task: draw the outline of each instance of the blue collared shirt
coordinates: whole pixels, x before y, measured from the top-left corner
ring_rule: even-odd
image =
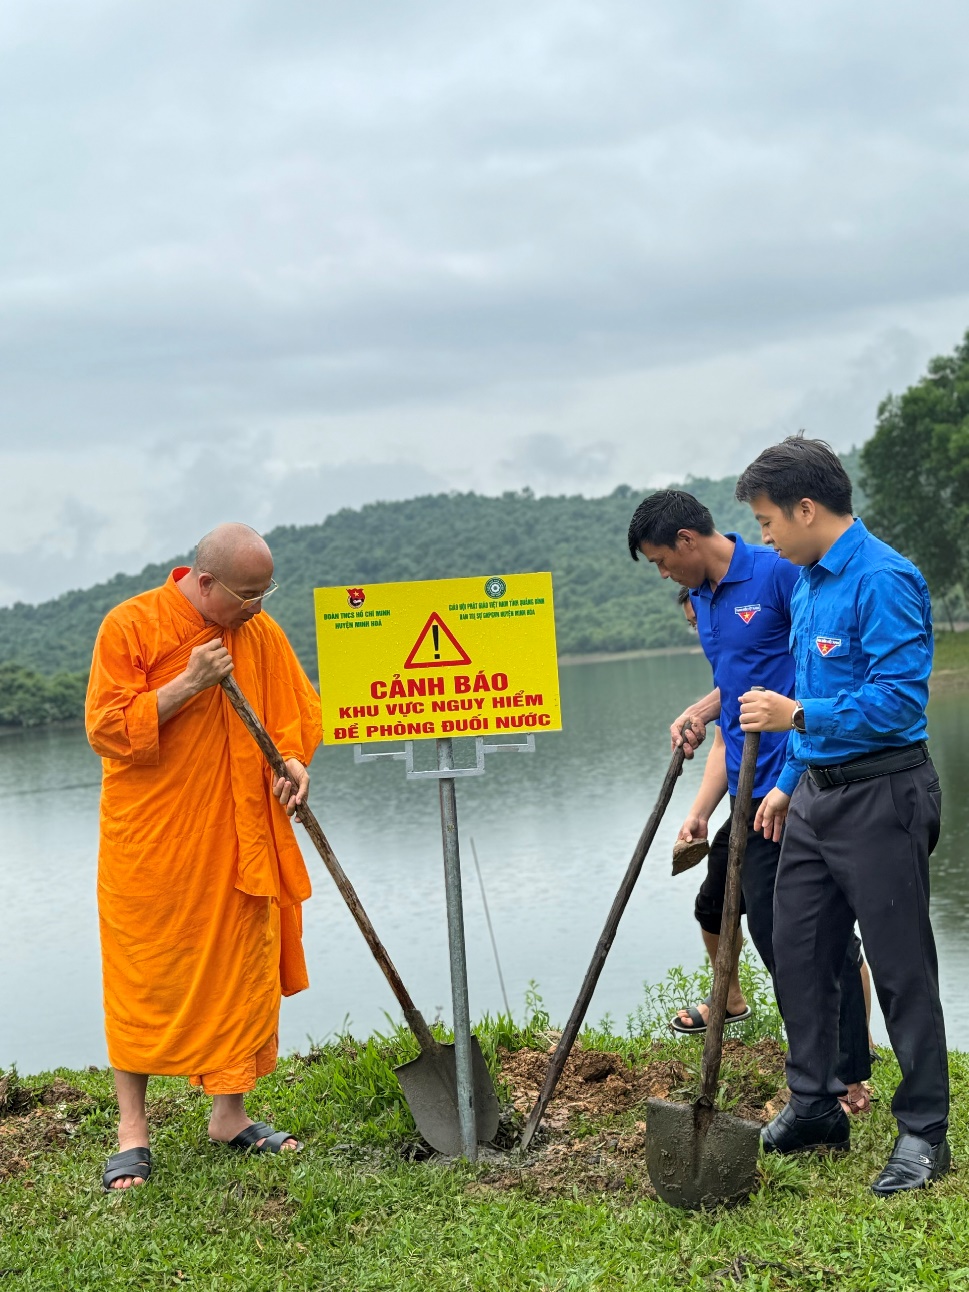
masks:
[[[791,733],[788,760],[777,787],[790,795],[807,766],[834,765],[925,739],[925,716],[933,652],[932,614],[928,588],[918,568],[872,534],[858,518],[815,565],[802,569],[792,599],[791,647],[796,665],[795,696],[803,703],[806,734]]]
[[[700,643],[713,669],[714,684],[720,688],[721,704],[720,726],[725,748],[728,783],[731,794],[736,794],[744,738],[739,719],[739,696],[756,685],[788,695],[794,695],[794,661],[789,652],[791,595],[800,575],[798,569],[766,546],[748,546],[738,534],[726,534],[736,544],[728,570],[714,591],[706,582],[691,592]],[[787,732],[762,734],[753,796],[762,797],[775,785],[783,769],[787,751]]]

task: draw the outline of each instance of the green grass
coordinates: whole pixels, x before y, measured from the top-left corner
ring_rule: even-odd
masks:
[[[546,1195],[531,1187],[493,1188],[494,1163],[472,1167],[406,1159],[414,1128],[391,1068],[417,1051],[409,1035],[395,1030],[360,1043],[347,1038],[284,1061],[250,1098],[250,1111],[296,1131],[308,1142],[303,1154],[242,1158],[206,1144],[206,1100],[180,1080],[160,1079],[150,1085],[155,1171],[147,1187],[105,1197],[100,1190],[100,1172],[111,1147],[115,1107],[106,1072],[61,1072],[21,1081],[9,1073],[6,1102],[32,1103],[58,1077],[87,1092],[83,1106],[66,1101],[0,1120],[0,1289],[280,1289],[420,1290],[571,1292],[612,1289],[837,1289],[841,1292],[969,1288],[969,1231],[965,1174],[955,1173],[930,1191],[886,1201],[873,1197],[866,1187],[889,1153],[895,1129],[888,1107],[898,1072],[891,1060],[876,1065],[874,1115],[853,1127],[853,1152],[840,1159],[765,1159],[759,1188],[747,1207],[705,1214],[677,1213],[634,1187],[600,1195],[577,1177],[574,1187]],[[697,1057],[700,1041],[652,1040],[670,1008],[701,985],[695,975],[651,992],[624,1030],[607,1021],[584,1034],[586,1046],[619,1050],[630,1062],[660,1054]],[[527,1025],[517,1027],[507,1018],[485,1019],[476,1031],[492,1060],[497,1046],[545,1046],[548,1020],[534,996]],[[969,1104],[969,1056],[953,1054],[953,1150],[957,1163],[969,1152],[965,1112]],[[776,1013],[762,994],[747,1040],[776,1030]]]
[[[969,631],[962,631],[954,633],[950,631],[938,631],[935,636],[934,672],[953,671],[969,672]]]

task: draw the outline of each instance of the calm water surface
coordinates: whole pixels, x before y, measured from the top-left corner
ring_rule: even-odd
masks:
[[[535,755],[492,755],[485,777],[457,781],[472,1016],[503,1007],[468,840],[476,842],[512,1009],[520,1017],[529,980],[535,980],[554,1020],[566,1019],[631,851],[653,804],[667,763],[667,722],[691,699],[708,689],[709,672],[701,655],[680,655],[580,666],[562,670],[564,733],[539,734]],[[0,739],[0,982],[0,1067],[16,1062],[23,1073],[104,1062],[95,894],[99,764],[80,730],[32,733]],[[318,816],[411,993],[425,1013],[451,1018],[437,786],[405,781],[402,763],[355,765],[347,749],[322,749],[314,762],[313,803]],[[672,880],[669,863],[673,839],[699,782],[699,766],[690,766],[679,784],[603,971],[589,1017],[625,1019],[641,999],[643,983],[661,980],[672,964],[697,965],[701,948],[691,908],[700,870]],[[311,990],[282,1003],[282,1048],[300,1048],[346,1027],[362,1035],[398,1016],[397,1005],[314,850],[305,848],[316,892],[303,911]],[[935,697],[930,705],[930,739],[944,790],[943,836],[933,862],[933,919],[939,946],[949,1045],[969,1050],[969,877],[965,861],[969,838],[969,755],[966,745],[969,693]],[[457,746],[459,759],[470,761],[470,749]]]

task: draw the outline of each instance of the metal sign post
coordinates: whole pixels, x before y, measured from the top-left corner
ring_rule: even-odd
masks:
[[[474,1162],[479,1138],[490,1139],[497,1124],[497,1103],[485,1111],[481,1085],[474,1086],[474,1074],[485,1066],[471,1034],[455,788],[456,778],[484,774],[486,754],[534,751],[534,731],[562,729],[551,577],[547,571],[471,578],[314,589],[324,744],[354,746],[356,763],[382,758],[403,759],[408,779],[437,779],[439,785],[453,1013],[455,1073],[462,1151]],[[425,771],[414,768],[414,740],[436,741],[436,767]],[[475,739],[474,766],[455,766],[452,737],[469,736]],[[363,753],[363,746],[403,741],[404,747],[388,753]]]
[[[471,1162],[477,1161],[476,1115],[474,1106],[470,1014],[455,783],[455,778],[484,774],[486,755],[499,752],[532,753],[535,749],[535,737],[530,735],[520,742],[490,743],[479,737],[475,741],[475,765],[468,767],[455,767],[453,745],[451,738],[436,739],[437,770],[415,770],[413,742],[407,742],[401,751],[365,753],[360,745],[354,749],[354,761],[358,764],[385,758],[404,761],[408,780],[437,779],[439,788],[450,967],[458,1105],[463,1155]]]

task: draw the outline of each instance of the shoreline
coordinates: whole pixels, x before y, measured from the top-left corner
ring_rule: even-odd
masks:
[[[576,666],[685,655],[704,655],[700,644],[651,648],[645,648],[614,652],[604,651],[575,654],[564,654],[557,657],[557,663],[560,668],[568,668]],[[969,689],[969,660],[965,665],[953,667],[948,662],[944,667],[933,669],[930,679],[930,693],[941,693]],[[26,726],[0,724],[0,739],[32,732],[69,730],[84,726],[83,718],[58,720],[53,722]],[[944,630],[937,635],[944,639],[951,637],[949,630]],[[318,679],[311,677],[311,681],[318,690]]]
[[[637,649],[615,652],[606,651],[572,655],[566,654],[558,656],[558,664],[561,668],[577,665],[611,662],[626,660],[679,655],[702,655],[702,648],[698,645]]]

